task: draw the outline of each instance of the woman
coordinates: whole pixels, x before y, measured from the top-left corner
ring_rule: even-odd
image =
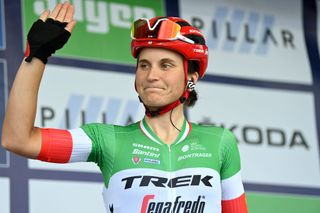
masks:
[[[203,77],[207,66],[208,52],[204,38],[199,30],[189,25],[185,20],[173,17],[163,18],[157,17],[150,20],[140,19],[135,22],[132,28],[132,54],[137,60],[135,87],[140,99],[146,110],[146,115],[141,121],[125,127],[105,124],[87,124],[77,129],[70,130],[38,128],[34,126],[38,90],[47,59],[52,54],[66,43],[75,25],[73,18],[74,9],[70,2],[58,4],[52,12],[45,11],[33,25],[28,35],[28,43],[25,58],[20,67],[11,90],[6,114],[3,126],[2,145],[7,149],[20,155],[49,162],[62,163],[88,161],[98,163],[104,178],[104,199],[107,212],[207,212],[240,213],[247,212],[245,197],[240,172],[240,159],[235,138],[231,132],[222,128],[210,126],[204,127],[188,122],[183,114],[183,105],[190,106],[194,104],[197,98],[194,88],[199,77]]]

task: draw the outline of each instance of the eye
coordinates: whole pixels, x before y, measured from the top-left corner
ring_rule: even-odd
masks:
[[[167,63],[162,63],[161,65],[164,70],[167,70],[173,67],[173,64],[166,62]]]
[[[150,66],[148,63],[142,62],[140,63],[139,64],[139,68],[143,70],[145,70],[149,68]]]

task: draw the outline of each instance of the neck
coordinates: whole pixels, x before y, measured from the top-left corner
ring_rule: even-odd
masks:
[[[150,117],[146,116],[145,119],[149,126],[156,135],[164,142],[168,144],[172,144],[178,136],[180,132],[179,130],[183,128],[182,127],[185,117],[184,116],[183,110],[183,106],[182,104],[174,108],[172,112],[170,111],[162,115],[161,115],[154,117]]]

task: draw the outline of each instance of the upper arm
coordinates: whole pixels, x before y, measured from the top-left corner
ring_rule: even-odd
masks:
[[[19,155],[29,158],[34,159],[38,156],[41,149],[41,129],[36,127],[34,127],[30,132],[29,137],[23,139],[17,135],[12,133],[14,132],[13,131],[9,131],[8,132],[6,128],[3,128],[2,133],[2,146],[6,149]]]
[[[222,155],[221,153],[222,161],[221,176],[222,198],[222,213],[246,213],[248,212],[246,204],[246,200],[241,175],[240,155],[238,150],[237,141],[234,135],[230,131],[226,130],[222,140],[221,149]]]

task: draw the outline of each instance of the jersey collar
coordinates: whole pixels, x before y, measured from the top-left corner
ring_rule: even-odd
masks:
[[[140,121],[139,125],[142,132],[150,139],[154,142],[160,145],[166,144],[152,131],[152,130],[148,125],[144,117],[143,120]],[[177,144],[181,142],[187,137],[191,130],[191,124],[186,120],[184,120],[181,131],[176,139],[172,144]]]

